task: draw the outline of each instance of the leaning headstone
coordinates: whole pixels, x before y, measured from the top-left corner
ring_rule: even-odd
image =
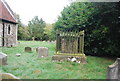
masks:
[[[7,55],[3,53],[0,53],[0,66],[5,65],[7,65]]]
[[[25,47],[25,52],[32,52],[32,48],[30,47]]]
[[[113,79],[118,79],[116,80],[120,81],[120,58],[118,58],[115,63],[109,66],[108,69],[107,79],[109,79],[109,81],[113,81]]]
[[[48,48],[46,47],[38,47],[38,57],[48,57]]]
[[[0,80],[4,81],[8,81],[6,80],[9,79],[9,81],[13,81],[11,80],[16,81],[21,81],[20,78],[17,77],[12,74],[8,73],[0,73],[0,77],[1,75]]]

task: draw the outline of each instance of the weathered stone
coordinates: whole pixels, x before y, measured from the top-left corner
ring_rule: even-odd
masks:
[[[0,66],[3,65],[7,65],[7,55],[3,53],[0,53]]]
[[[73,56],[63,55],[65,56],[61,55],[54,55],[52,58],[53,61],[61,61],[59,62],[68,61],[75,62],[84,64],[88,63],[86,61],[86,56]]]
[[[120,81],[120,58],[118,58],[115,63],[109,66],[108,69],[107,79],[111,79],[111,80],[112,81],[112,79],[115,79],[119,80]]]
[[[18,53],[18,54],[15,55],[18,57],[20,57],[22,55]]]
[[[120,58],[117,59],[118,63],[118,80],[120,81]]]
[[[17,77],[12,74],[8,73],[0,73],[0,77],[1,75],[0,80],[6,81],[4,80],[6,79],[15,79],[12,81],[21,81],[20,78]]]
[[[48,48],[44,47],[38,47],[38,57],[48,57]]]
[[[73,42],[69,41],[68,48],[68,50],[69,48],[68,53],[73,53],[73,47],[72,46]]]
[[[64,39],[63,38],[61,42],[62,44],[62,50],[61,48],[63,54],[64,53],[66,52],[66,40]]]
[[[68,60],[67,57],[70,58],[68,56],[56,55],[55,54],[52,58],[53,61],[61,61],[59,62],[63,61],[61,62],[66,61]]]
[[[32,48],[30,47],[25,47],[25,52],[32,52]]]

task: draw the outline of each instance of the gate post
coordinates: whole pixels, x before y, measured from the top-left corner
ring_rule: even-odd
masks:
[[[56,54],[60,49],[60,32],[57,32],[56,35]]]

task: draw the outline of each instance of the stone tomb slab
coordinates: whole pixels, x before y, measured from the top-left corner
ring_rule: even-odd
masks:
[[[0,80],[5,81],[21,81],[20,78],[17,77],[10,73],[0,73]]]
[[[7,65],[7,55],[3,53],[0,53],[0,66],[5,65]]]
[[[32,52],[32,48],[30,47],[25,47],[25,52]]]
[[[85,64],[87,63],[86,58],[86,56],[74,56],[62,55],[54,55],[52,58],[53,61],[57,61],[61,62],[68,61],[80,63]]]
[[[46,47],[38,47],[38,57],[48,57],[48,48]]]

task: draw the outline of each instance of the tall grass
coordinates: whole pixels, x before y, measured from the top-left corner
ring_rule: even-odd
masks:
[[[103,58],[97,57],[87,56],[87,64],[81,64],[70,62],[53,62],[51,57],[54,55],[55,49],[55,44],[53,43],[48,42],[30,41],[20,41],[20,43],[17,47],[13,47],[9,48],[5,47],[1,48],[3,53],[6,53],[8,56],[8,65],[2,67],[3,72],[11,73],[18,77],[22,79],[106,79],[107,69],[108,65],[112,64],[115,61],[112,59]],[[35,49],[37,47],[42,47],[40,46],[44,47],[48,47],[49,49],[49,57],[45,58],[38,58]],[[30,53],[24,52],[24,48],[28,46],[33,48],[33,51]],[[16,54],[19,53],[22,55],[20,57],[16,57]]]

